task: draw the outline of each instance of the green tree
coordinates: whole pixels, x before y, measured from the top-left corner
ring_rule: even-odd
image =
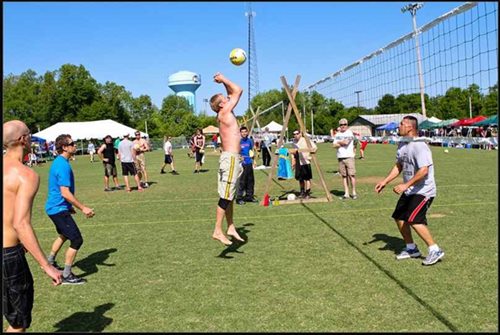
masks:
[[[98,98],[99,92],[97,83],[83,65],[78,66],[70,64],[64,64],[57,72],[58,76],[57,85],[57,94],[56,96],[57,102],[55,106],[54,114],[55,122],[64,121],[78,121],[80,118],[79,114],[83,107],[90,105]]]
[[[399,110],[397,106],[395,97],[394,96],[390,94],[386,94],[379,100],[377,105],[375,108],[375,114],[394,114],[399,113]]]
[[[489,90],[488,94],[484,96],[483,101],[481,114],[483,115],[490,116],[497,114],[498,114],[498,84],[495,84],[495,85],[489,88]]]

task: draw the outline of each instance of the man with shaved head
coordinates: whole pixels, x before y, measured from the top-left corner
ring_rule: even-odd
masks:
[[[33,201],[39,187],[39,176],[28,167],[22,164],[22,159],[31,147],[31,134],[27,126],[22,121],[14,120],[3,123],[3,147],[6,151],[3,157],[3,197],[4,201],[3,214],[3,255],[2,259],[3,275],[3,314],[9,323],[8,332],[24,332],[30,325],[34,296],[33,279],[24,253],[29,251],[48,276],[52,278],[54,286],[61,284],[61,273],[49,263],[39,244],[31,224],[31,216]]]

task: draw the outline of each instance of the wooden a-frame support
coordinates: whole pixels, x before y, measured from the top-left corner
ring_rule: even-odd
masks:
[[[301,118],[297,107],[295,103],[295,99],[301,76],[298,75],[292,88],[292,93],[284,76],[280,77],[282,84],[288,96],[289,102],[283,126],[277,144],[277,148],[281,148],[282,144],[283,144],[284,134],[288,126],[292,110],[300,126],[300,130],[306,141],[308,149],[311,153],[311,158],[316,168],[322,186],[326,194],[326,198],[315,198],[291,200],[280,200],[280,204],[308,203],[315,202],[328,202],[332,200],[332,196],[327,186],[321,169],[315,153],[312,150],[312,146],[309,138],[308,138],[305,126]],[[265,187],[263,200],[268,194],[271,183],[276,170],[277,164],[279,159],[278,155],[271,155],[272,159],[272,166]],[[261,204],[263,204],[262,200]]]

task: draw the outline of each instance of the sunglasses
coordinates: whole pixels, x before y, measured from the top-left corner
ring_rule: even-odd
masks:
[[[75,141],[73,141],[71,142],[64,145],[66,146],[75,146],[76,145]]]
[[[340,126],[347,126],[347,124],[340,124]]]

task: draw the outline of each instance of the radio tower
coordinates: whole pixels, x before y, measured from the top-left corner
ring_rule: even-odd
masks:
[[[250,109],[251,99],[253,97],[259,92],[259,83],[258,76],[257,59],[255,41],[254,34],[253,19],[256,15],[256,13],[252,11],[251,2],[247,2],[247,11],[244,15],[248,17],[248,74],[248,109]]]

